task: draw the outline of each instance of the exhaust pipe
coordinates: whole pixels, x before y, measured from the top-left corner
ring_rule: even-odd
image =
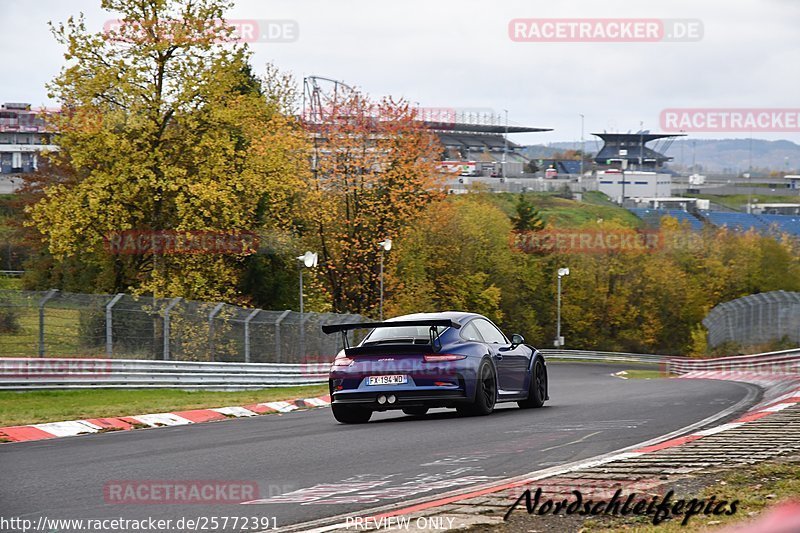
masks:
[[[387,401],[387,400],[386,396],[382,395],[379,395],[377,399],[378,404],[382,405],[386,403]]]
[[[395,403],[397,399],[395,395],[392,395],[388,396],[387,400],[389,404],[393,404]]]

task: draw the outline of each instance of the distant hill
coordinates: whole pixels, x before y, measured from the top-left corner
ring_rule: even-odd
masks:
[[[688,139],[675,140],[666,153],[674,159],[670,166],[676,169],[692,167],[693,155],[699,172],[735,174],[746,172],[750,166],[751,141],[752,143],[752,166],[754,174],[767,174],[772,171],[788,171],[792,173],[800,173],[800,145],[787,140],[770,141],[755,139]],[[522,154],[533,159],[549,158],[558,152],[580,148],[579,142],[552,142],[546,145],[530,145],[521,150]],[[602,143],[586,139],[586,151],[595,155]]]

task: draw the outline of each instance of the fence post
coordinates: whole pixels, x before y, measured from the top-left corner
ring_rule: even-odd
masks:
[[[306,358],[308,357],[305,340],[305,323],[307,319],[311,317],[311,313],[305,313],[300,315],[300,324],[299,322],[301,338],[300,349],[300,358]]]
[[[275,323],[275,327],[276,357],[276,362],[282,362],[281,351],[281,323],[284,319],[291,311],[286,309],[278,318]]]
[[[39,342],[38,353],[39,357],[44,357],[45,353],[44,342],[44,307],[46,303],[56,295],[60,291],[57,289],[52,289],[39,301]]]
[[[113,347],[112,308],[124,295],[124,293],[118,293],[106,306],[106,353],[107,357],[111,358],[113,354]]]
[[[209,349],[209,359],[212,363],[215,361],[214,338],[214,319],[224,306],[224,303],[218,303],[212,310],[208,315],[209,327],[208,339]]]
[[[169,344],[170,334],[170,312],[174,306],[183,299],[180,297],[176,297],[169,303],[164,312],[163,345],[163,360],[170,360],[170,348]]]
[[[249,329],[250,322],[262,309],[255,309],[248,315],[244,322],[244,344],[245,348],[244,361],[246,363],[250,363],[250,327]]]

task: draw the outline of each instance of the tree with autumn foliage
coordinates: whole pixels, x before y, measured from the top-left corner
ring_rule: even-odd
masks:
[[[93,289],[110,292],[127,291],[158,296],[179,296],[198,299],[236,299],[247,254],[168,254],[110,255],[103,245],[109,234],[125,231],[226,232],[285,230],[293,224],[289,207],[307,183],[307,139],[298,121],[287,112],[286,91],[269,92],[287,84],[272,70],[273,79],[261,81],[251,73],[246,47],[233,43],[233,29],[220,22],[232,2],[222,0],[103,0],[102,7],[119,15],[119,24],[103,33],[90,33],[80,17],[52,27],[56,39],[66,47],[66,66],[48,88],[63,110],[51,117],[60,151],[50,155],[58,176],[42,176],[42,197],[28,208],[29,221],[55,263],[77,262],[95,274]]]
[[[356,89],[325,103],[323,116],[307,124],[308,132],[313,136],[312,187],[304,202],[303,239],[320,252],[321,279],[334,311],[375,314],[379,300],[379,242],[386,238],[402,241],[410,224],[435,200],[443,196],[443,176],[436,166],[441,148],[434,134],[427,130],[407,102],[385,98],[375,103]]]
[[[531,257],[511,247],[512,221],[492,200],[490,194],[469,194],[449,197],[433,204],[414,222],[412,230],[402,242],[398,242],[396,251],[393,255],[387,278],[388,293],[387,310],[390,315],[418,312],[466,311],[484,314],[508,332],[522,334],[532,341],[541,337],[543,332],[538,325],[536,297],[543,284],[542,272]]]

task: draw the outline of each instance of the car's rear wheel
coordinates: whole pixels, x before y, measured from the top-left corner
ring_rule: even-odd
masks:
[[[346,424],[359,424],[368,422],[372,414],[372,410],[358,406],[334,404],[331,405],[331,406],[334,417],[338,422]]]
[[[537,359],[534,364],[528,391],[528,399],[517,402],[520,408],[538,408],[543,406],[547,396],[547,378],[542,361]]]
[[[429,408],[427,407],[408,407],[402,409],[403,413],[407,415],[414,416],[423,416],[428,412]]]
[[[495,406],[497,389],[494,371],[491,365],[488,361],[483,361],[478,371],[478,381],[476,386],[475,399],[472,404],[456,407],[459,414],[470,416],[479,416],[491,414]]]

